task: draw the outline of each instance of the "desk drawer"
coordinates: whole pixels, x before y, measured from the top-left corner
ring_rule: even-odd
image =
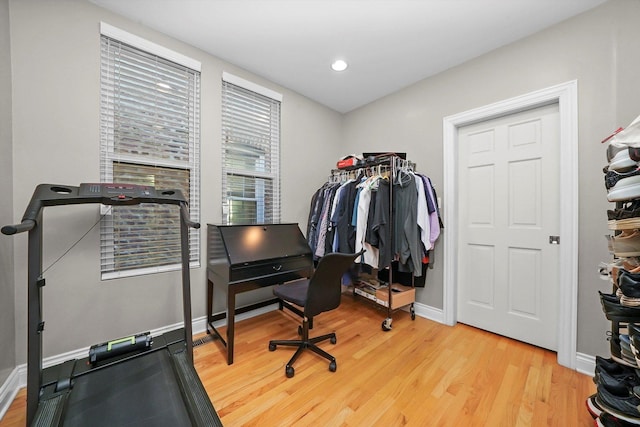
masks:
[[[292,277],[305,276],[312,271],[312,260],[307,256],[294,256],[296,257],[284,258],[263,262],[249,263],[233,266],[230,273],[230,282],[237,282],[249,280],[259,280],[262,278],[267,278],[281,275],[284,277]],[[281,280],[277,280],[270,284],[279,282]],[[300,275],[295,273],[300,271]]]

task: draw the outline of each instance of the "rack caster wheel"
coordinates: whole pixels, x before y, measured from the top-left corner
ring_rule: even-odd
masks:
[[[337,340],[338,339],[334,336],[333,335],[330,339],[331,344],[336,344]]]
[[[329,365],[329,369],[331,372],[335,372],[337,368],[337,365],[335,361],[331,361]]]
[[[416,316],[415,310],[413,306],[413,304],[410,309],[411,320],[415,320]]]
[[[382,323],[382,330],[385,331],[390,331],[392,328],[392,319],[390,318],[386,318]]]
[[[276,345],[271,343],[269,343],[269,351],[275,351],[276,349]]]
[[[294,368],[290,366],[286,366],[285,370],[286,376],[287,378],[291,378],[293,377],[295,373]]]

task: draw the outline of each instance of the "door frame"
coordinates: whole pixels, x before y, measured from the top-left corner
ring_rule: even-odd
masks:
[[[457,271],[458,234],[459,230],[458,217],[458,131],[461,127],[553,103],[559,104],[559,129],[560,133],[559,170],[560,219],[559,289],[557,337],[557,360],[560,365],[576,370],[577,351],[578,239],[578,129],[577,79],[564,83],[443,118],[444,202],[444,221],[445,225],[444,242],[443,303],[443,319],[445,324],[454,325],[457,321]]]

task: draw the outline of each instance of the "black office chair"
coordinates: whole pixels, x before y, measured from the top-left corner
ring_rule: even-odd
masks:
[[[337,367],[335,358],[331,355],[318,347],[316,343],[329,339],[332,344],[336,344],[336,334],[332,333],[313,338],[309,337],[310,322],[313,317],[321,313],[335,309],[340,305],[341,293],[341,279],[344,274],[362,252],[354,254],[330,253],[321,258],[313,275],[310,279],[274,286],[273,293],[285,304],[293,303],[303,308],[302,327],[298,327],[298,332],[301,336],[301,340],[270,340],[269,345],[269,351],[275,351],[278,345],[298,347],[296,351],[287,364],[285,370],[286,375],[289,379],[295,375],[293,364],[306,348],[331,361],[328,369],[334,373]]]

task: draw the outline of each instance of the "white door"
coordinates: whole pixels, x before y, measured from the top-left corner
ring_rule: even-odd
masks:
[[[458,305],[457,317],[460,322],[552,350],[557,350],[558,288],[559,284],[558,245],[550,242],[559,232],[559,123],[558,103],[463,127],[458,130],[459,178]]]

